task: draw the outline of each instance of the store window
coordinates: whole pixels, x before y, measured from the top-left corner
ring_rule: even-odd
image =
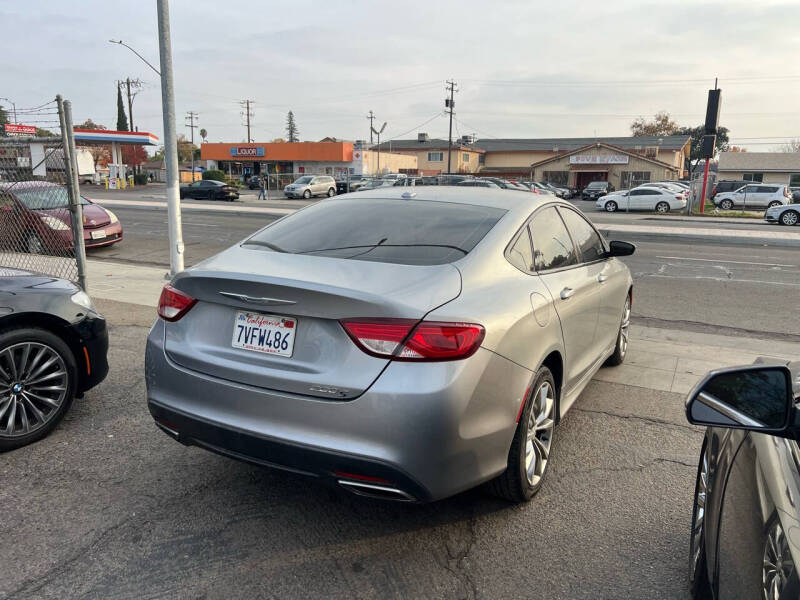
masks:
[[[463,153],[462,156],[462,162],[469,163],[470,159],[470,155],[467,153]]]
[[[428,162],[443,162],[444,156],[443,152],[428,152],[427,157]]]
[[[485,165],[485,154],[479,154],[478,159],[479,166],[480,165]]]
[[[744,173],[742,179],[745,181],[759,182],[763,182],[763,173]]]
[[[800,174],[791,174],[790,177],[789,182],[789,186],[793,188],[800,188]]]
[[[621,171],[620,176],[620,189],[627,189],[641,185],[650,182],[651,178],[651,173],[648,171]]]
[[[567,185],[568,181],[569,171],[544,171],[542,176],[544,181],[548,183],[552,183],[558,185]]]

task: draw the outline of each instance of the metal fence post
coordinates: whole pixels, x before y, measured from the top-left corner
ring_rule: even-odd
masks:
[[[69,199],[69,208],[73,241],[77,269],[78,285],[85,291],[87,290],[86,271],[86,259],[83,232],[83,219],[78,178],[78,172],[71,109],[71,105],[69,101],[64,102],[59,94],[57,98],[58,109],[64,147],[64,167]]]

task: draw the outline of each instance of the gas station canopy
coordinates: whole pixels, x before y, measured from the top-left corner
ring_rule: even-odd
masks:
[[[92,143],[105,144],[113,143],[122,144],[147,145],[158,145],[159,141],[158,137],[151,133],[145,132],[135,132],[108,130],[74,128],[74,133],[75,141],[84,144]]]

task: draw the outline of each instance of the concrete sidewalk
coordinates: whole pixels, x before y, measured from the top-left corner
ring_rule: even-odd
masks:
[[[784,360],[797,360],[800,355],[800,344],[781,341],[739,337],[639,326],[634,324],[631,328],[629,352],[625,363],[618,367],[603,368],[594,376],[597,380],[661,391],[687,393],[709,369],[752,363],[759,355]],[[118,301],[153,307],[153,317],[161,290],[166,281],[167,269],[101,261],[88,260],[89,293],[94,298]]]

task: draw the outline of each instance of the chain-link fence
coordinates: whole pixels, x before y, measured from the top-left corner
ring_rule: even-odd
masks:
[[[43,130],[24,130],[22,126],[6,127],[6,136],[0,138],[0,267],[42,273],[74,281],[85,288],[85,257],[83,245],[83,222],[78,183],[74,175],[74,143],[71,139],[71,116],[64,111],[59,97],[60,135],[45,136]],[[22,137],[12,137],[8,132],[21,131]]]

